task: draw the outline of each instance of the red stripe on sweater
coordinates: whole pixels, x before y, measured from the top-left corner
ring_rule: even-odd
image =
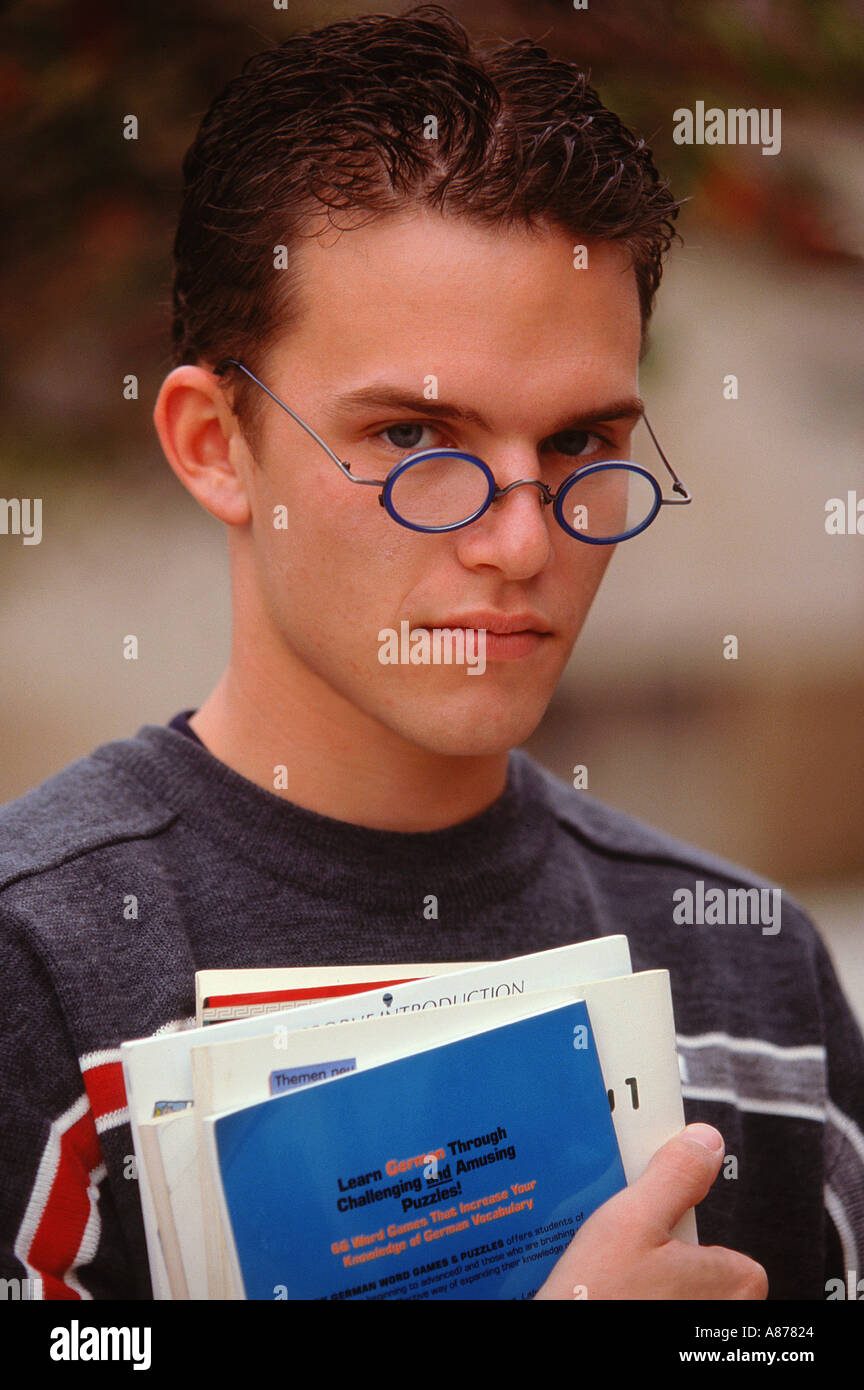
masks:
[[[122,1109],[127,1105],[127,1101],[121,1061],[112,1061],[88,1068],[82,1074],[94,1117],[98,1119],[114,1111]]]
[[[121,1062],[113,1061],[88,1068],[82,1074],[91,1108],[64,1133],[61,1139],[58,1166],[28,1254],[28,1263],[43,1279],[43,1298],[47,1300],[80,1300],[80,1294],[64,1281],[64,1276],[73,1268],[92,1210],[90,1195],[90,1174],[103,1160],[95,1123],[99,1118],[126,1107],[127,1100]]]
[[[42,1277],[44,1299],[80,1300],[80,1294],[64,1282],[64,1276],[73,1268],[92,1209],[88,1193],[91,1171],[100,1165],[102,1156],[92,1112],[88,1111],[61,1136],[59,1162],[45,1207],[30,1247],[28,1263]]]

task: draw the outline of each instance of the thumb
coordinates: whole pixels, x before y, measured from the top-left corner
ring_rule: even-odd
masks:
[[[636,1203],[651,1226],[659,1226],[667,1238],[685,1212],[704,1198],[715,1180],[723,1159],[725,1144],[720,1132],[705,1123],[690,1124],[656,1152],[642,1175],[627,1190],[628,1197]]]

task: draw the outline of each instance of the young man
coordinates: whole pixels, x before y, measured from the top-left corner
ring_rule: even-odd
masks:
[[[657,485],[634,473],[628,505],[619,470],[573,471],[627,458],[641,414],[637,364],[676,208],[645,147],[606,110],[578,71],[526,43],[479,56],[447,14],[427,6],[401,18],[363,17],[295,38],[251,60],[211,107],[184,164],[185,189],[176,246],[175,365],[161,388],[154,417],[167,459],[185,486],[227,529],[233,591],[234,635],[226,674],[199,710],[97,750],[3,812],[0,899],[7,986],[3,1087],[2,1275],[41,1277],[46,1298],[149,1297],[150,1288],[118,1051],[121,1040],[183,1025],[192,1013],[196,968],[498,958],[625,931],[636,967],[671,970],[689,1120],[697,1123],[663,1148],[642,1178],[587,1221],[538,1296],[567,1300],[579,1284],[594,1298],[825,1298],[826,1280],[857,1268],[864,1235],[864,1047],[819,938],[801,910],[785,901],[781,929],[683,927],[674,920],[676,890],[761,888],[760,880],[567,789],[515,749],[541,720],[615,547],[649,520],[659,496],[686,499],[657,457]],[[444,664],[382,660],[405,623],[411,635],[452,630],[482,661]],[[668,1239],[678,1216],[699,1201],[700,1248]],[[674,546],[676,511],[658,512]]]

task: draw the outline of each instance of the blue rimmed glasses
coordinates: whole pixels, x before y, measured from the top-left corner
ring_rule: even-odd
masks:
[[[380,488],[378,502],[399,525],[424,534],[456,531],[478,520],[498,500],[521,485],[537,488],[542,505],[552,505],[555,519],[565,532],[581,542],[597,545],[614,544],[640,534],[654,521],[663,505],[686,505],[693,499],[669,463],[645,415],[641,417],[672,480],[673,497],[664,498],[658,481],[649,470],[627,460],[602,461],[566,472],[554,491],[540,479],[521,479],[499,489],[488,465],[477,456],[455,449],[430,449],[412,452],[392,468],[384,479],[357,478],[316,432],[237,359],[225,358],[213,370],[221,376],[229,365],[239,368],[317,442],[350,482]]]

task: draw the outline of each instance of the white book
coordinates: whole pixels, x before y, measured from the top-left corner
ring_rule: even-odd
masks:
[[[219,1235],[208,1231],[199,1154],[199,1128],[195,1109],[190,1105],[185,1111],[138,1121],[138,1137],[154,1212],[155,1235],[166,1271],[167,1291],[160,1298],[177,1300],[197,1300],[210,1298],[210,1283],[208,1278],[208,1250],[218,1248]],[[209,1257],[212,1264],[216,1255]]]
[[[139,1125],[141,1143],[153,1196],[160,1244],[166,1263],[171,1299],[199,1299],[207,1297],[207,1277],[205,1255],[204,1220],[194,1112],[190,1109],[145,1121]]]
[[[223,1226],[235,1297],[242,1297],[242,1282],[220,1180],[212,1123],[220,1115],[285,1095],[281,1082],[305,1071],[316,1085],[339,1079],[348,1072],[326,1078],[327,1064],[352,1062],[358,1072],[581,999],[586,1002],[598,1056],[610,1100],[614,1128],[628,1185],[639,1177],[658,1148],[685,1126],[668,971],[657,970],[425,1014],[339,1024],[321,1034],[308,1031],[196,1047],[192,1060],[204,1142],[203,1159],[210,1172],[209,1188],[217,1201],[211,1217]],[[672,1233],[679,1239],[697,1242],[695,1216],[691,1209]]]
[[[196,972],[196,1021],[198,1027],[263,1013],[281,1012],[342,993],[360,992],[361,988],[369,989],[378,984],[387,985],[408,980],[452,973],[474,967],[482,962],[438,963],[317,967],[301,967],[203,970]]]
[[[585,983],[580,992],[587,1006],[603,1076],[612,1105],[612,1118],[628,1185],[639,1179],[658,1148],[683,1129],[685,1124],[669,971],[652,970],[617,979]],[[698,1243],[694,1209],[687,1211],[671,1233],[678,1239]]]
[[[574,981],[608,978],[631,971],[628,939],[618,934],[477,966],[465,971],[436,977],[433,987],[425,980],[388,987],[385,994],[373,991],[272,1014],[257,1015],[222,1024],[158,1035],[122,1043],[121,1053],[139,1181],[139,1189],[155,1299],[170,1299],[171,1293],[159,1239],[156,1215],[140,1140],[140,1123],[151,1118],[159,1099],[192,1099],[191,1048],[214,1041],[217,1030],[223,1041],[267,1034],[281,1028],[319,1027],[364,1017],[375,1017],[403,1011],[415,1014],[426,1009],[556,987]]]
[[[172,1299],[189,1299],[188,1288],[159,1146],[158,1130],[182,1117],[179,1113],[154,1118],[141,1125],[139,1139],[153,1207],[160,1251],[169,1292],[166,1296]]]

